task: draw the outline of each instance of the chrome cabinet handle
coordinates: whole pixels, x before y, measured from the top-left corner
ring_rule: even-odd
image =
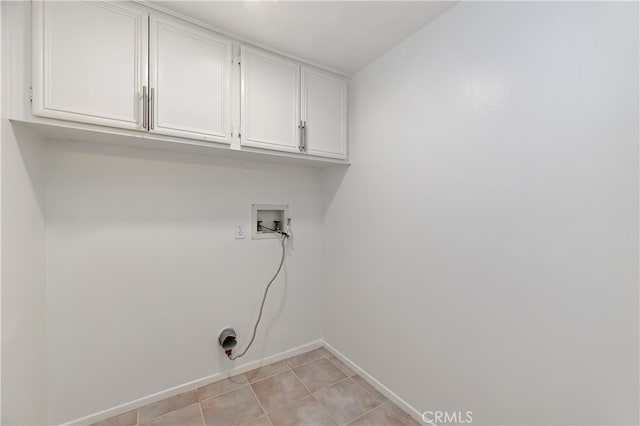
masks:
[[[303,152],[306,151],[307,147],[307,134],[306,121],[303,121],[302,129],[303,135],[303,139],[302,150]]]
[[[150,92],[149,100],[150,106],[150,113],[149,118],[150,126],[150,130],[154,130],[154,115],[155,111],[154,106],[154,99],[155,89],[151,87]]]
[[[299,145],[298,147],[300,152],[303,152],[304,148],[304,130],[303,121],[300,121],[300,124],[298,125],[299,133]]]
[[[142,103],[143,101],[142,110],[142,125],[143,129],[148,129],[148,104],[147,85],[143,86],[142,95]]]

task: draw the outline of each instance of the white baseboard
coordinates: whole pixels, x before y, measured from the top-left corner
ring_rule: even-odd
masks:
[[[184,392],[196,389],[207,384],[232,376],[246,372],[256,368],[282,360],[321,347],[325,342],[320,339],[271,356],[235,367],[232,369],[214,374],[170,388],[161,391],[93,414],[64,423],[64,425],[88,425],[132,410],[143,406],[178,394]]]
[[[323,339],[322,345],[339,359],[347,365],[378,391],[394,403],[419,423],[424,424],[422,417],[422,413],[417,410],[364,370],[325,341]]]

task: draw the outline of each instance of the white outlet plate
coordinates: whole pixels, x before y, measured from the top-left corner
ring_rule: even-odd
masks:
[[[235,239],[245,239],[246,237],[246,225],[244,224],[236,224],[235,227]]]

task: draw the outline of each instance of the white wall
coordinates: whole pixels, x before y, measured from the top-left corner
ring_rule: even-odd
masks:
[[[0,245],[2,249],[0,256],[0,288],[2,296],[0,305],[2,375],[0,384],[2,391],[0,404],[1,410],[0,423],[9,425],[16,424],[44,424],[46,420],[46,322],[45,253],[43,153],[42,138],[37,134],[24,128],[12,125],[8,120],[15,107],[14,93],[19,90],[20,82],[5,78],[21,66],[22,59],[13,47],[15,42],[28,43],[28,38],[16,38],[13,32],[25,15],[14,14],[17,2],[3,2],[0,6],[2,35],[1,71],[3,76],[2,83],[0,134]]]
[[[1,118],[1,204],[2,216],[0,224],[2,231],[1,275],[2,291],[2,424],[42,424],[46,422],[46,329],[45,250],[43,156],[42,140],[38,135],[21,128],[14,128],[6,118]]]
[[[2,264],[1,260],[2,252],[2,228],[1,224],[2,213],[0,207],[0,423],[2,418],[2,349],[1,351],[2,343],[2,270]],[[3,50],[2,45],[2,28],[4,27],[3,20],[3,9],[0,4],[0,119],[4,117],[3,112],[4,110],[3,105],[2,87],[4,83],[4,79],[1,77],[4,75],[3,66],[4,61],[2,55]],[[1,181],[2,168],[1,161],[2,156],[0,147],[0,200],[2,196]],[[1,147],[1,133],[0,135],[0,145]]]
[[[207,158],[167,152],[138,150],[114,146],[53,142],[47,145],[46,175],[47,277],[49,376],[49,422],[67,421],[286,350],[321,338],[322,260],[322,190],[320,170],[264,163]],[[251,203],[288,204],[294,235],[288,250],[285,269],[272,288],[255,344],[245,357],[232,364],[217,345],[217,337],[223,326],[233,325],[239,333],[239,349],[243,349],[257,314],[262,293],[280,258],[279,240],[234,240],[234,223],[250,223]]]
[[[352,166],[347,170],[329,170],[326,177],[326,294],[325,339],[419,410],[473,410],[473,424],[638,424],[638,310],[638,3],[482,3],[470,2],[456,6],[355,76],[351,101]]]

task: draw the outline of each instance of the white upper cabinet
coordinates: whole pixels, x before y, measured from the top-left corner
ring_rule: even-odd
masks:
[[[246,146],[272,149],[291,152],[300,152],[301,145],[300,114],[300,68],[299,64],[276,55],[271,54],[264,51],[243,46],[241,52],[241,145]]]
[[[150,47],[149,132],[154,133],[226,143],[231,143],[230,73],[232,49],[230,40],[218,36],[212,32],[174,18],[152,14],[150,20]]]
[[[334,162],[347,159],[347,80],[341,77],[257,48],[246,46],[206,28],[134,2],[120,1],[50,1],[32,1],[33,27],[32,112],[42,123],[57,124],[53,119],[130,130],[147,138],[203,146],[202,141],[228,145],[240,151],[261,149],[264,153]],[[85,131],[93,131],[96,127],[83,125]]]
[[[148,14],[143,9],[120,2],[70,2],[47,1],[33,3],[34,44],[33,65],[33,113],[40,116],[131,129],[142,129],[143,107],[142,92],[147,80],[148,32]]]
[[[304,128],[303,141],[304,152],[312,155],[343,159],[347,157],[347,83],[344,79],[310,68],[302,67],[302,119]]]

